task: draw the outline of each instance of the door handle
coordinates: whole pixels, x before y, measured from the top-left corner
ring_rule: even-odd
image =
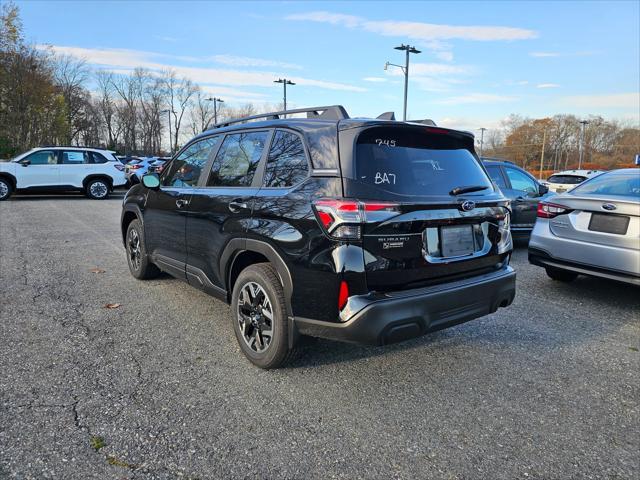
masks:
[[[189,200],[185,199],[178,199],[177,201],[176,199],[176,204],[177,208],[181,208],[189,204]]]
[[[233,213],[237,213],[244,209],[248,208],[247,202],[246,204],[238,199],[233,201],[229,202],[228,206],[229,210]]]

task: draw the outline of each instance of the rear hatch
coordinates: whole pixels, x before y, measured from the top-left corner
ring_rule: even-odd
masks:
[[[492,183],[474,152],[473,135],[446,129],[399,123],[354,128],[341,131],[341,160],[345,197],[357,199],[362,203],[366,219],[362,226],[362,239],[368,288],[377,291],[408,289],[481,274],[499,268],[511,248],[507,201]]]

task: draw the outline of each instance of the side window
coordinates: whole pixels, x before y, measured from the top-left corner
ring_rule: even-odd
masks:
[[[42,150],[32,154],[27,157],[31,165],[53,165],[57,164],[57,153],[54,151],[50,151]]]
[[[226,186],[250,186],[269,136],[269,131],[258,131],[227,135],[218,152],[212,166],[207,185],[215,187]]]
[[[303,143],[299,136],[293,133],[284,131],[277,131],[272,142],[267,161],[264,177],[264,186],[269,187],[289,187],[297,184],[304,180],[308,173],[308,166]]]
[[[486,168],[492,181],[501,189],[506,189],[508,188],[500,170],[500,167],[496,165],[490,165],[485,167]]]
[[[89,152],[83,151],[63,151],[62,156],[62,164],[67,165],[77,165],[86,164],[90,163],[90,156]]]
[[[505,170],[506,172],[512,187],[512,189],[517,190],[524,191],[528,193],[537,194],[538,190],[537,186],[534,181],[527,175],[519,171],[512,168],[506,168]]]
[[[89,152],[91,156],[91,160],[90,163],[97,164],[107,163],[108,160],[101,154],[97,152]]]
[[[196,142],[188,147],[177,157],[171,162],[161,180],[162,185],[166,186],[188,188],[196,186],[202,169],[209,157],[212,151],[220,139],[220,136],[213,136]]]

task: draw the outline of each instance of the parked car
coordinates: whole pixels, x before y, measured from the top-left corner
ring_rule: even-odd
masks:
[[[156,159],[156,157],[143,157],[139,158],[135,158],[128,162],[125,167],[126,176],[128,181],[131,185],[139,183],[143,175],[147,173],[149,168],[153,163]]]
[[[137,279],[149,279],[164,271],[232,305],[233,328],[243,354],[258,367],[273,368],[284,363],[302,335],[377,345],[401,341],[479,317],[511,304],[515,294],[515,271],[508,265],[512,249],[508,200],[492,185],[475,153],[473,134],[415,123],[378,119],[350,119],[341,105],[272,113],[226,122],[225,126],[206,131],[187,143],[160,175],[144,175],[142,184],[131,187],[123,202],[122,231],[130,271]],[[309,118],[281,118],[285,115],[307,113]]]
[[[84,192],[90,199],[106,199],[114,187],[125,185],[126,179],[123,166],[114,155],[113,151],[91,148],[59,146],[61,147],[41,147],[32,149],[16,157],[9,162],[0,162],[0,200],[6,200],[15,191],[56,190],[62,191],[79,190]]]
[[[536,218],[538,202],[547,196],[548,188],[540,183],[528,172],[509,161],[500,159],[483,158],[483,163],[493,181],[511,202],[511,231],[514,237],[521,238],[528,238],[533,228]]]
[[[158,157],[157,159],[152,162],[149,166],[147,174],[148,173],[155,173],[160,174],[162,171],[167,162],[172,158],[168,157]]]
[[[529,262],[544,267],[549,277],[556,280],[572,281],[580,274],[595,276],[640,285],[640,169],[622,169],[608,172],[589,179],[569,192],[554,196],[540,203],[538,209],[538,218],[529,243]]]
[[[551,192],[559,193],[563,193],[575,187],[586,180],[603,172],[600,170],[569,170],[567,171],[559,172],[552,175],[545,181],[541,183],[548,187]]]

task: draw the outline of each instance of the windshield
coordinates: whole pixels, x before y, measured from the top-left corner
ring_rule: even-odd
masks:
[[[590,195],[623,196],[637,197],[640,198],[640,169],[636,172],[632,172],[628,174],[613,173],[600,175],[582,184],[571,191],[571,194]]]
[[[358,137],[356,149],[356,178],[359,182],[400,195],[447,195],[456,187],[487,187],[474,193],[482,195],[488,190],[493,191],[491,182],[475,157],[465,146],[462,140],[445,133],[431,133],[423,128],[373,127],[362,132]]]
[[[574,175],[552,175],[548,180],[549,182],[559,184],[578,184],[586,180],[587,177]]]

